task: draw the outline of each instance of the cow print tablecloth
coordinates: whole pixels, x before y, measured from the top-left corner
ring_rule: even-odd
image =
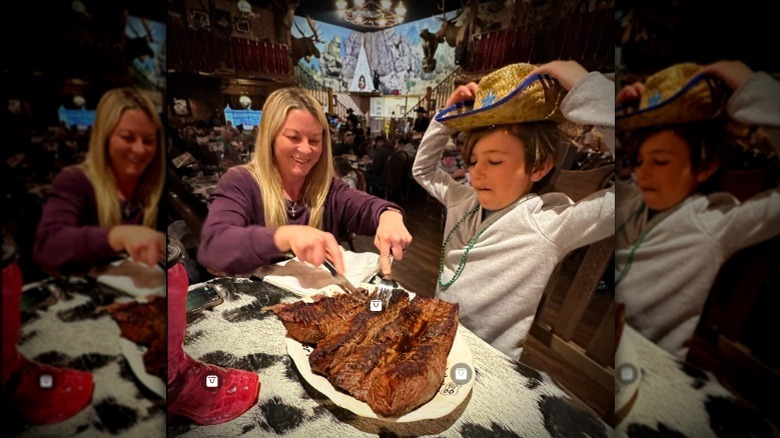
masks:
[[[741,402],[711,374],[677,359],[639,334],[629,326],[625,326],[620,342],[629,342],[635,351],[635,367],[638,371],[639,382],[635,400],[630,410],[616,427],[616,436],[624,437],[780,437],[780,432],[756,411]],[[620,376],[621,370],[620,364],[616,371]]]
[[[91,404],[72,418],[56,424],[41,426],[26,426],[18,422],[18,418],[3,418],[3,435],[31,437],[68,437],[121,436],[150,438],[164,436],[166,417],[165,400],[148,389],[136,378],[122,352],[120,345],[120,329],[108,312],[96,311],[98,307],[133,298],[99,284],[95,281],[82,278],[73,278],[56,282],[63,295],[55,304],[43,310],[22,314],[22,327],[18,346],[20,353],[33,360],[59,367],[67,367],[91,372],[95,385]]]
[[[193,315],[188,322],[185,350],[199,360],[220,365],[255,371],[259,374],[262,386],[257,404],[237,419],[220,425],[198,427],[179,418],[168,424],[168,436],[194,437],[211,436],[227,437],[252,436],[337,437],[377,435],[386,437],[401,436],[506,437],[611,437],[615,432],[597,417],[579,407],[546,375],[513,361],[460,326],[472,352],[476,380],[470,396],[450,414],[442,418],[408,423],[390,423],[358,416],[336,405],[306,383],[287,354],[285,344],[286,329],[273,312],[260,310],[265,306],[296,300],[294,295],[263,282],[234,278],[223,278],[210,281],[225,293],[225,302],[212,310]]]

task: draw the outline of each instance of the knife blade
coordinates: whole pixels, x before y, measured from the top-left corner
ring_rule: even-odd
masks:
[[[341,288],[353,298],[361,302],[367,301],[367,298],[353,285],[351,283],[347,278],[342,275],[338,274],[334,265],[330,261],[326,259],[323,264],[330,272],[334,278],[338,283]]]

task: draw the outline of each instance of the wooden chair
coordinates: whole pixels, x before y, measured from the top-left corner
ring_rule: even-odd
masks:
[[[581,400],[606,420],[614,414],[614,385],[615,321],[614,287],[603,282],[598,296],[597,292],[614,256],[614,235],[583,248],[573,251],[554,270],[538,308],[536,317],[529,334],[537,340],[554,356],[560,357],[573,372],[558,381],[563,386],[569,388]],[[611,186],[615,166],[605,166],[594,170],[581,171],[559,170],[549,191],[563,192],[576,202],[596,191]],[[573,379],[568,385],[566,379]]]
[[[721,267],[711,289],[696,332],[691,342],[687,360],[693,364],[714,373],[718,379],[749,404],[769,417],[777,412],[772,400],[780,390],[780,355],[777,348],[777,341],[780,331],[775,310],[780,304],[776,286],[780,283],[780,236],[737,251]],[[780,178],[780,167],[776,164],[767,167],[750,170],[728,170],[721,181],[721,188],[744,201],[769,188],[776,187]]]

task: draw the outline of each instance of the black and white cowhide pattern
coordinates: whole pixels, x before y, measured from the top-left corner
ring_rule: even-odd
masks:
[[[508,358],[464,329],[466,341],[472,351],[476,381],[472,391],[463,403],[446,417],[409,423],[390,423],[358,416],[336,405],[308,384],[298,371],[286,351],[285,341],[286,331],[274,312],[260,310],[265,306],[296,300],[294,295],[264,283],[245,279],[219,279],[212,282],[226,294],[225,302],[212,310],[195,315],[188,322],[185,350],[200,361],[255,371],[260,375],[261,389],[257,404],[237,419],[220,425],[198,427],[181,418],[169,423],[168,437],[250,436],[339,437],[377,435],[385,437],[432,436],[477,437],[611,437],[615,432],[601,421],[579,407],[547,376]]]
[[[616,427],[616,435],[620,437],[640,438],[653,437],[780,437],[778,430],[755,410],[741,402],[710,373],[691,366],[667,353],[633,330],[624,330],[621,342],[628,341],[635,348],[640,374],[640,381],[635,402],[627,415]]]
[[[110,290],[92,281],[79,279],[59,283],[63,296],[53,305],[43,310],[22,313],[22,326],[18,348],[27,358],[58,367],[67,367],[91,372],[95,385],[91,404],[72,418],[53,425],[33,426],[21,424],[17,417],[3,419],[3,436],[44,437],[80,437],[121,436],[150,438],[164,436],[166,416],[165,411],[165,400],[150,391],[137,380],[121,351],[119,327],[108,312],[96,310],[101,306],[133,299]]]

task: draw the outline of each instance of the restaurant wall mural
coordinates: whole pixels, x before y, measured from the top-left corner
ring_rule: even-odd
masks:
[[[445,43],[439,45],[435,53],[436,67],[430,72],[423,71],[422,60],[424,56],[423,41],[420,35],[424,28],[434,32],[441,27],[441,21],[436,16],[372,33],[362,33],[296,15],[291,29],[293,40],[307,38],[317,49],[319,56],[301,57],[297,64],[323,86],[332,88],[336,92],[358,91],[350,87],[356,74],[365,76],[365,88],[359,91],[370,92],[376,89],[383,94],[391,94],[397,90],[398,94],[425,94],[426,88],[435,86],[455,69],[455,50]],[[357,69],[362,49],[371,74],[366,77],[364,68]],[[362,84],[359,78],[354,85]]]
[[[166,55],[166,24],[141,17],[128,16],[124,31],[126,57],[130,76],[139,87],[146,89],[152,89],[161,90],[165,88],[166,81],[165,77]]]

